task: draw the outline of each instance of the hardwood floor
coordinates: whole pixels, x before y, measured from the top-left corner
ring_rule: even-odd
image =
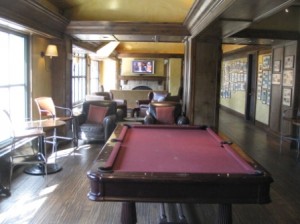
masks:
[[[44,177],[24,174],[21,167],[15,171],[11,190],[12,194],[10,197],[0,197],[0,223],[7,224],[13,223],[48,224],[67,224],[71,223],[90,224],[98,223],[105,224],[120,224],[121,203],[113,203],[107,202],[103,203],[88,201],[87,194],[89,187],[89,182],[86,175],[101,147],[101,144],[81,146],[73,156],[73,148],[67,148],[59,150],[58,162],[63,166],[63,170],[57,173],[48,175],[47,187]],[[238,118],[232,116],[226,112],[221,111],[220,122],[220,131],[227,136],[236,144],[267,169],[273,176],[274,182],[271,186],[271,193],[272,203],[264,205],[233,205],[233,224],[239,224],[300,223],[300,196],[299,192],[300,180],[300,164],[296,161],[296,150],[284,149],[280,155],[279,150],[278,139],[271,136]],[[216,215],[216,205],[208,205],[199,204],[183,206],[185,216],[190,224],[197,224],[201,223],[208,224],[213,223]],[[158,223],[160,204],[137,203],[138,224],[144,224]],[[175,221],[176,217],[175,205],[168,205],[167,213],[171,220]]]
[[[264,205],[233,205],[233,215],[234,223],[272,223],[276,224],[283,223],[300,223],[300,196],[299,192],[300,180],[300,164],[297,159],[297,154],[296,150],[291,150],[286,147],[280,154],[279,150],[279,137],[268,135],[263,131],[250,124],[245,123],[242,119],[232,116],[224,111],[221,111],[220,120],[220,131],[230,138],[235,144],[239,146],[249,155],[257,161],[272,174],[274,181],[271,186],[271,195],[272,203]]]

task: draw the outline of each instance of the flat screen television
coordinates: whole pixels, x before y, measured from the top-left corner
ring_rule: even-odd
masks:
[[[154,74],[155,62],[154,60],[133,60],[132,63],[132,73],[141,74]]]

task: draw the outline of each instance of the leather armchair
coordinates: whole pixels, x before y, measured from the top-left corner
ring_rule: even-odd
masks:
[[[144,124],[173,124],[182,125],[189,124],[189,119],[185,116],[182,115],[182,106],[180,103],[176,102],[169,102],[166,101],[162,102],[153,102],[149,104],[148,116],[147,114],[144,119]]]
[[[126,116],[127,118],[127,101],[124,99],[114,99],[113,94],[110,92],[94,92],[93,95],[99,96],[103,96],[104,100],[108,100],[115,101],[117,104],[117,108],[121,110],[122,111],[122,115],[119,111],[118,114],[120,119],[118,120],[123,120]]]
[[[165,93],[161,92],[150,91],[148,94],[148,99],[142,100],[136,100],[137,108],[139,108],[139,116],[144,117],[142,116],[146,116],[146,112],[149,108],[149,104],[152,102],[161,102],[166,100],[166,99],[169,95],[169,93]]]
[[[76,133],[78,138],[86,142],[100,141],[105,142],[109,138],[116,126],[117,118],[117,103],[113,101],[109,101],[103,100],[105,101],[85,101],[82,106],[82,113],[74,116],[76,123]]]

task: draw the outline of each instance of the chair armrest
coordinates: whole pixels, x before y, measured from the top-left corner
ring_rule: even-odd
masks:
[[[50,118],[54,119],[55,118],[54,114],[50,111],[49,110],[41,109],[40,110],[40,120],[42,116],[52,117]]]
[[[154,117],[149,114],[145,116],[144,120],[144,124],[155,124],[156,121]]]
[[[69,108],[67,108],[59,106],[55,106],[55,108],[62,110],[65,110],[67,115],[67,116],[72,117],[72,110]]]
[[[185,116],[182,115],[178,117],[176,122],[178,126],[179,125],[185,125],[189,124],[189,119]]]
[[[180,102],[180,97],[178,96],[172,96],[170,95],[166,97],[164,101],[179,102]]]
[[[105,140],[106,142],[110,136],[113,132],[116,126],[117,119],[116,115],[108,115],[110,116],[106,116],[103,121],[104,128],[104,132]]]
[[[121,108],[117,108],[116,117],[117,115],[117,121],[123,121],[126,116],[127,109]]]
[[[150,100],[136,100],[136,104],[139,106],[143,104],[147,104],[146,105],[150,103],[152,101]]]
[[[114,100],[117,104],[118,105],[127,105],[127,100],[125,99],[113,99],[113,102]]]
[[[78,114],[80,115],[76,115],[75,114],[74,119],[77,125],[79,125],[83,124],[86,120],[87,118],[85,114]]]

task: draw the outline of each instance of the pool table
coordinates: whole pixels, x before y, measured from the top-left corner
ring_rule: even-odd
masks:
[[[89,199],[95,201],[114,201],[123,202],[121,219],[123,223],[136,223],[135,202],[146,202],[185,203],[201,203],[218,204],[219,208],[216,222],[221,223],[232,223],[231,205],[235,203],[244,203],[249,204],[256,203],[261,204],[270,202],[270,185],[273,181],[271,175],[260,165],[240,150],[234,150],[229,143],[220,138],[212,129],[202,126],[151,125],[118,125],[110,138],[103,147],[87,175],[90,181],[90,190],[88,194]]]

